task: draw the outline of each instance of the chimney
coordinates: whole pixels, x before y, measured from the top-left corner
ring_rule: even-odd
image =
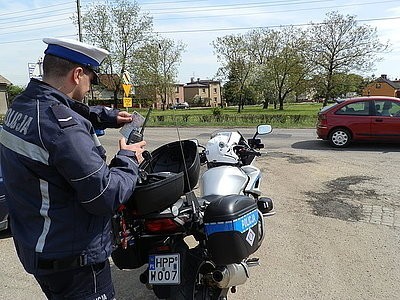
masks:
[[[200,78],[197,78],[197,82],[201,81],[200,80]]]
[[[387,74],[383,74],[382,73],[381,78],[386,79],[387,79]]]
[[[194,77],[191,77],[191,83],[194,83]]]

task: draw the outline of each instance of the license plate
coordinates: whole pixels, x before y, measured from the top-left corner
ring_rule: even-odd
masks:
[[[173,254],[153,255],[149,255],[149,262],[148,266],[149,272],[149,283],[152,284],[180,284],[180,256],[178,252]]]

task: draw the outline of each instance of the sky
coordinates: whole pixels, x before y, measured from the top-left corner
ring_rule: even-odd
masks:
[[[328,12],[337,11],[342,14],[355,16],[359,25],[366,25],[376,28],[381,41],[390,43],[390,52],[380,54],[382,60],[375,65],[375,69],[362,75],[367,76],[386,74],[390,80],[400,79],[400,0],[272,0],[268,1],[258,0],[213,0],[136,0],[142,11],[153,17],[153,30],[166,37],[183,42],[186,46],[179,69],[178,78],[179,83],[187,83],[192,78],[213,79],[220,65],[215,55],[211,43],[219,37],[239,33],[243,34],[257,27],[275,28],[284,25],[297,25],[322,22]],[[41,39],[45,37],[61,37],[78,39],[78,31],[71,18],[77,12],[77,0],[0,0],[0,74],[15,85],[26,86],[29,81],[28,64],[35,63],[42,57],[46,46]],[[80,0],[83,14],[85,9],[93,0]]]

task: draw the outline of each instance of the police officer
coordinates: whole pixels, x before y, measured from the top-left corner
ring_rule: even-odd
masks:
[[[17,253],[26,271],[34,275],[48,299],[114,299],[114,292],[108,258],[112,248],[111,229],[111,216],[118,206],[129,198],[134,190],[138,174],[138,165],[142,159],[145,141],[127,146],[124,138],[119,141],[120,149],[108,167],[104,160],[104,149],[97,143],[94,128],[118,127],[131,120],[128,113],[98,107],[90,108],[81,102],[90,88],[91,83],[97,80],[96,70],[109,52],[105,50],[72,40],[47,38],[42,41],[48,44],[43,62],[43,81],[32,79],[24,92],[14,100],[6,115],[3,128],[0,134],[2,166],[11,223],[11,229]]]

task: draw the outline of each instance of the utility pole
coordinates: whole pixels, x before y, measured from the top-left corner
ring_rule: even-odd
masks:
[[[78,34],[79,41],[82,42],[82,38],[81,23],[81,13],[80,8],[81,8],[80,4],[80,0],[77,0],[77,10]],[[94,97],[93,92],[94,92],[92,86],[90,89],[91,95],[91,99],[95,98]],[[88,104],[88,100],[86,96],[85,98],[84,96],[83,103]]]
[[[80,0],[77,0],[77,9],[78,25],[78,31],[79,41],[82,42],[82,38],[81,25],[81,19],[80,4]]]

